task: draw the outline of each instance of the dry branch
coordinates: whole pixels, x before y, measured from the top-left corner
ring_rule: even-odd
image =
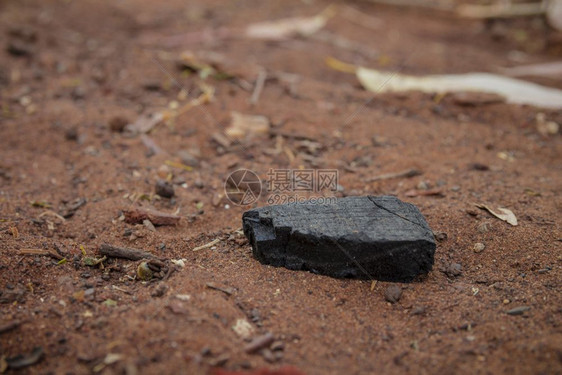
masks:
[[[140,250],[128,248],[119,247],[108,244],[102,244],[99,249],[99,253],[108,257],[128,259],[131,260],[152,259],[156,259],[157,257],[150,253]]]

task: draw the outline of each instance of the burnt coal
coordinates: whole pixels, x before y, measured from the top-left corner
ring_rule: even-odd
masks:
[[[243,229],[252,246],[254,256],[262,263],[294,270],[305,270],[338,278],[378,279],[383,281],[406,282],[411,281],[421,274],[426,274],[432,269],[436,245],[432,232],[423,216],[415,206],[390,196],[339,197],[333,204],[300,203],[263,207],[250,210],[243,214]]]

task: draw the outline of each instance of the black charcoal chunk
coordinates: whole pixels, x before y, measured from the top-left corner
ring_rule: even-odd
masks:
[[[310,202],[261,207],[243,213],[243,229],[252,246],[254,256],[262,263],[294,270],[305,270],[338,278],[376,279],[384,281],[409,282],[421,274],[426,274],[432,269],[436,245],[432,232],[420,211],[415,206],[390,196],[340,197],[332,204],[315,204]]]

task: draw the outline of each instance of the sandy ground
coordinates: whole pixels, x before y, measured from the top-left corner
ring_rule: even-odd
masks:
[[[562,56],[560,38],[540,17],[494,22],[463,20],[445,12],[375,5],[364,2],[338,2],[340,12],[316,35],[273,42],[246,39],[243,29],[252,22],[318,14],[330,4],[324,1],[231,1],[156,2],[127,0],[116,2],[72,1],[4,1],[0,3],[0,79],[2,112],[0,116],[0,369],[29,374],[212,373],[217,370],[248,371],[289,366],[305,374],[483,373],[562,374],[561,282],[562,140],[560,134],[545,134],[537,129],[537,114],[562,125],[562,112],[502,103],[464,102],[457,97],[417,93],[376,95],[363,90],[354,75],[332,69],[324,62],[328,56],[352,64],[416,74],[496,71],[500,67],[553,60]],[[224,181],[230,172],[240,168],[252,169],[265,181],[269,169],[337,169],[339,188],[335,195],[394,195],[419,207],[439,240],[432,272],[414,283],[398,284],[403,294],[394,304],[384,298],[391,283],[337,279],[262,265],[252,257],[251,248],[240,231],[242,213],[248,208],[267,204],[267,191],[252,206],[238,207],[224,197]],[[100,258],[99,246],[104,243],[147,251],[164,261],[162,276],[145,283],[135,278],[138,261],[111,258],[91,267],[85,258]],[[237,141],[223,142],[233,112],[267,117],[271,129]],[[141,206],[181,216],[178,225],[156,227],[126,223],[124,212]],[[152,114],[164,114],[165,119],[144,136],[120,131],[122,126]],[[224,73],[207,77],[186,70],[186,50]],[[476,202],[510,209],[519,221],[514,227],[475,207]],[[272,348],[246,353],[247,341],[269,332],[276,338]],[[154,196],[156,181],[161,178],[170,180],[175,193],[171,199]],[[412,169],[422,171],[420,176],[370,181],[373,177]],[[540,78],[533,81],[562,89],[562,81]],[[257,81],[266,76],[261,94],[250,102]],[[207,94],[214,89],[212,101],[197,105]],[[191,251],[216,239],[214,246]],[[170,263],[183,258],[183,267]]]

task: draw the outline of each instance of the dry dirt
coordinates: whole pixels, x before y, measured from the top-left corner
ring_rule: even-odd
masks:
[[[7,369],[8,373],[57,374],[211,373],[218,370],[245,371],[289,366],[306,374],[483,373],[562,374],[561,280],[562,252],[562,136],[540,134],[535,118],[542,111],[548,120],[562,124],[562,112],[500,103],[463,106],[451,94],[443,97],[419,93],[374,95],[363,90],[353,75],[328,68],[324,58],[331,56],[349,63],[416,74],[496,71],[497,67],[553,60],[562,56],[560,38],[539,17],[497,22],[464,21],[444,12],[349,2],[343,3],[381,21],[374,30],[337,14],[319,36],[268,42],[243,38],[242,29],[251,22],[317,14],[330,4],[325,1],[168,1],[0,1],[0,80],[2,109],[0,131],[0,370],[17,355],[29,356],[35,347],[43,350],[39,360],[20,370]],[[269,169],[338,168],[341,195],[391,194],[418,206],[439,238],[433,271],[417,282],[399,285],[403,295],[393,304],[384,297],[397,292],[389,283],[338,279],[262,265],[252,257],[251,248],[239,231],[244,208],[231,204],[224,198],[223,182],[229,172],[242,167],[256,171],[264,180]],[[89,257],[97,257],[101,243],[146,250],[164,260],[185,259],[165,280],[135,281],[136,261],[111,258],[96,266],[85,266],[81,246]],[[214,99],[167,120],[143,137],[111,130],[144,115],[183,105],[202,94],[201,81],[215,89]],[[212,134],[224,134],[232,111],[267,116],[273,131],[230,145],[217,145]],[[123,222],[122,212],[141,205],[182,216],[179,225],[150,228]],[[185,50],[215,61],[234,78],[200,76],[179,71],[176,62]],[[277,341],[275,351],[245,353],[246,341],[231,328],[242,318],[250,323],[251,338],[270,331]],[[475,207],[474,202],[511,209],[520,223],[514,227]],[[158,176],[171,177],[176,193],[172,199],[154,197]],[[422,176],[367,182],[370,177],[414,168],[423,172]],[[268,78],[255,106],[248,102],[262,68]],[[196,157],[192,171],[181,168],[179,150],[188,150]],[[24,255],[25,248],[62,253],[67,263],[44,255]],[[68,210],[77,198],[87,200],[71,217]],[[562,81],[543,78],[535,82],[561,88]],[[356,45],[334,46],[336,35]],[[436,188],[440,196],[410,194]],[[191,250],[219,238],[212,248]],[[520,315],[506,313],[521,306]],[[257,204],[267,204],[265,193]]]

